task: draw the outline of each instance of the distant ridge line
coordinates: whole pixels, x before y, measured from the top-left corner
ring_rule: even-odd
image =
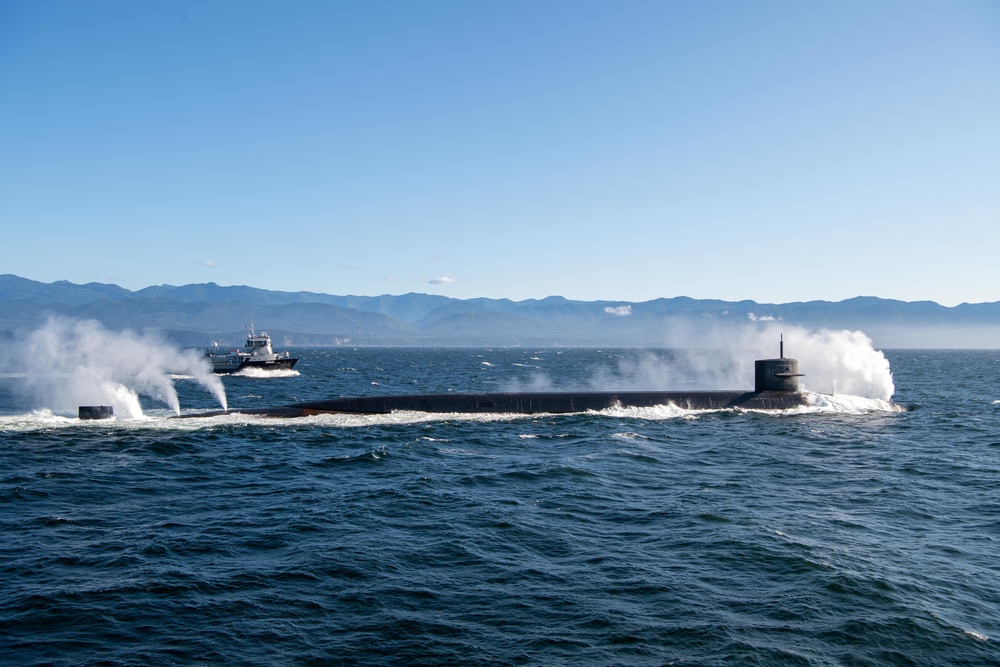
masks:
[[[5,273],[0,278],[0,329],[9,335],[41,326],[52,316],[95,320],[112,329],[155,329],[182,345],[204,345],[210,340],[237,344],[247,321],[270,330],[277,343],[296,345],[624,346],[664,347],[728,327],[793,326],[864,331],[878,345],[889,347],[1000,347],[1000,302],[943,306],[932,301],[907,302],[864,295],[836,302],[822,300],[779,304],[683,297],[663,297],[643,302],[571,300],[556,296],[519,301],[485,298],[462,299],[418,293],[366,296],[278,291],[246,286],[221,286],[215,283],[151,286],[133,292],[114,284],[95,283],[76,284],[63,280],[48,284]]]

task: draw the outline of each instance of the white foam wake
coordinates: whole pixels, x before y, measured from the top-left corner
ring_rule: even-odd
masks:
[[[865,414],[875,412],[904,412],[904,408],[886,399],[878,398],[872,398],[843,394],[825,394],[806,392],[807,405],[803,407],[810,412],[850,414]]]
[[[247,367],[231,375],[235,376],[259,379],[287,378],[300,376],[300,372],[293,369],[276,369],[270,370],[251,367]]]

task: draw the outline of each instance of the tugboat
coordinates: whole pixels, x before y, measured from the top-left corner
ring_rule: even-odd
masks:
[[[206,357],[213,366],[213,371],[217,374],[231,374],[249,368],[267,370],[292,369],[299,359],[290,357],[287,351],[280,353],[275,353],[272,348],[271,338],[267,332],[255,333],[251,323],[245,346],[239,349],[232,348],[227,350],[220,351],[217,344],[206,352]]]

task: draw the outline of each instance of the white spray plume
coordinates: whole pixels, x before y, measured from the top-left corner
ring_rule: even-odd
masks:
[[[830,394],[841,394],[888,401],[893,396],[895,389],[889,362],[881,351],[874,349],[871,339],[862,332],[842,330],[838,331],[823,330],[811,334],[802,329],[789,329],[785,334],[786,356],[798,358],[800,371],[806,375],[800,381],[804,390]],[[769,331],[772,335],[778,328],[774,327]]]
[[[864,333],[857,331],[810,331],[803,328],[759,321],[752,324],[699,332],[674,331],[667,346],[676,351],[667,358],[651,351],[619,362],[616,369],[601,369],[589,383],[592,389],[678,390],[749,389],[754,386],[754,360],[779,357],[779,340],[783,335],[785,356],[798,359],[802,388],[807,391],[831,394],[842,394],[888,401],[895,391],[888,361],[882,352],[874,349],[872,342]]]
[[[176,414],[180,413],[179,399],[171,376],[175,374],[189,375],[212,394],[225,410],[228,404],[221,379],[213,373],[207,360],[196,351],[180,349],[151,334],[141,334],[131,331],[111,332],[95,321],[80,321],[55,318],[15,345],[16,349],[5,362],[11,371],[24,372],[26,386],[44,406],[57,412],[75,412],[79,405],[113,405],[116,415],[127,418],[142,417],[138,394],[145,394],[167,404]],[[16,367],[10,367],[12,360],[16,360]]]

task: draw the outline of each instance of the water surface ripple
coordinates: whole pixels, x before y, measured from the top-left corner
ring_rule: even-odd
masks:
[[[1000,387],[1000,356],[995,352],[889,351],[898,401],[910,410],[788,414],[628,411],[556,416],[332,416],[290,420],[227,418],[170,421],[166,407],[144,398],[147,420],[84,423],[31,410],[17,394],[16,378],[5,379],[0,390],[0,659],[3,665],[932,665],[1000,665],[1000,499]],[[579,379],[624,350],[409,350],[300,349],[299,377],[225,379],[230,405],[273,405],[345,394],[497,389],[532,383],[542,371],[556,382]],[[176,382],[183,408],[212,409],[214,401],[194,383]],[[965,367],[960,383],[946,369]]]

